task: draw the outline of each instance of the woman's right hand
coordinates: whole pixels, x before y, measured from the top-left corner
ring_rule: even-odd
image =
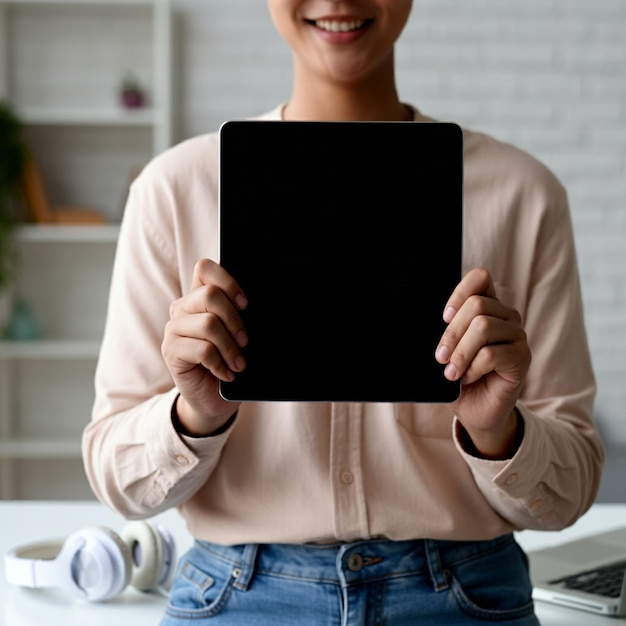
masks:
[[[237,282],[217,263],[204,258],[195,265],[191,291],[171,304],[169,321],[166,325],[161,350],[167,366],[180,393],[176,407],[180,423],[187,433],[197,436],[208,435],[217,430],[237,411],[238,404],[224,400],[219,393],[219,381],[232,381],[237,373],[243,370],[246,364],[240,348],[247,345],[248,338],[239,312],[247,307],[247,300]]]

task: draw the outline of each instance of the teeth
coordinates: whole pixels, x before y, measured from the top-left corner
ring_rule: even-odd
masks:
[[[318,20],[314,23],[318,28],[332,32],[347,32],[360,29],[365,24],[365,20],[342,21],[332,20]]]

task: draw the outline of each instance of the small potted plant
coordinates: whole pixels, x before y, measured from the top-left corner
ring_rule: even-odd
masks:
[[[120,89],[120,100],[122,105],[126,108],[131,108],[131,109],[144,107],[145,101],[145,92],[138,79],[133,74],[129,73],[123,79]]]

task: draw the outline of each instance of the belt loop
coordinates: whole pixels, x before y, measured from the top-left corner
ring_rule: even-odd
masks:
[[[245,544],[243,552],[240,567],[233,570],[233,575],[236,579],[233,587],[246,592],[249,587],[256,566],[256,560],[258,548],[258,544]]]
[[[424,542],[424,546],[429,572],[436,592],[446,590],[449,586],[449,582],[446,571],[442,567],[439,551],[439,546],[437,540],[425,539]]]

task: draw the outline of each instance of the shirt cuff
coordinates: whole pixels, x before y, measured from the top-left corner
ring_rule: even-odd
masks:
[[[542,478],[546,472],[545,465],[549,456],[546,452],[541,429],[535,416],[524,407],[517,405],[517,409],[521,418],[524,422],[524,436],[516,452],[512,458],[504,460],[491,460],[479,458],[466,451],[462,444],[462,425],[456,416],[453,425],[453,438],[457,449],[469,467],[479,489],[494,508],[518,527],[526,527],[531,519],[535,520],[533,527],[551,526],[556,516],[552,506],[552,499],[546,497],[542,490]]]

